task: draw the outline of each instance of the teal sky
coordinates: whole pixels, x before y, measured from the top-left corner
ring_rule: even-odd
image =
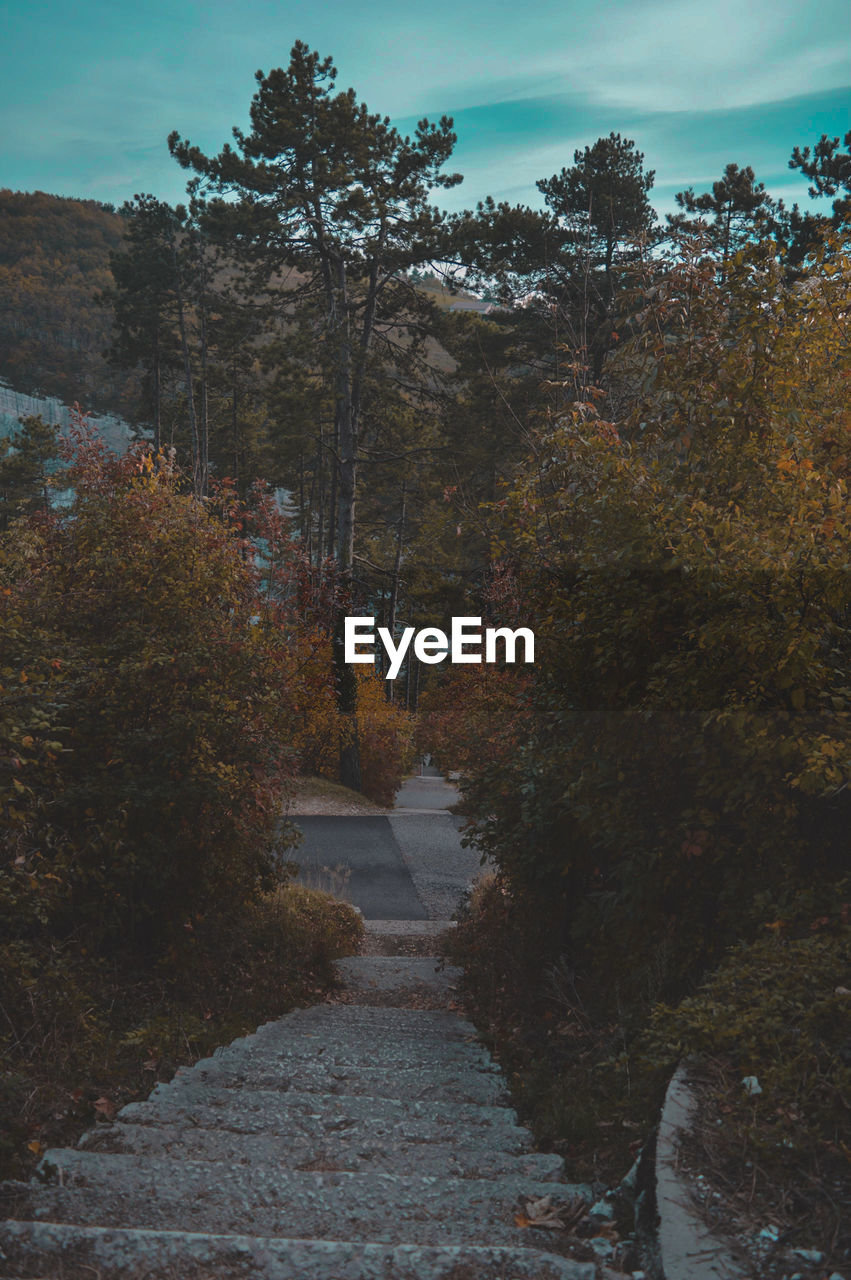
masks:
[[[409,131],[420,116],[454,115],[459,142],[453,166],[465,174],[465,183],[445,196],[448,207],[470,206],[483,197],[540,203],[534,183],[572,163],[573,151],[614,130],[633,138],[657,176],[652,201],[660,212],[673,208],[673,193],[689,185],[705,190],[729,161],[751,165],[773,194],[807,203],[806,184],[786,166],[793,147],[851,129],[849,82],[851,23],[847,0],[672,0],[529,0],[506,5],[499,0],[442,0],[400,6],[387,0],[110,0],[0,0],[0,186],[120,202],[143,190],[174,201],[182,196],[186,176],[169,157],[165,140],[172,128],[209,150],[219,150],[235,124],[245,126],[256,70],[287,64],[290,46],[298,38],[337,62],[340,88],[352,85],[367,104]]]

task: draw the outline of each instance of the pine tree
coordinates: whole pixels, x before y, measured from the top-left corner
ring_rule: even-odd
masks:
[[[283,309],[317,304],[333,365],[337,527],[336,550],[344,587],[352,581],[361,419],[371,350],[378,332],[407,323],[403,312],[390,303],[409,269],[431,261],[441,250],[445,233],[444,217],[429,201],[431,189],[453,186],[461,177],[441,172],[456,143],[451,120],[445,117],[436,125],[420,120],[413,138],[400,135],[387,118],[370,113],[352,89],[336,93],[334,64],[298,41],[293,47],[288,68],[256,73],[257,89],[250,108],[251,131],[234,130],[235,148],[228,144],[213,158],[172,132],[168,143],[181,166],[194,171],[193,197],[207,200],[207,224],[212,234],[239,242],[256,288],[281,292]],[[352,671],[340,661],[341,707],[353,717],[357,690]],[[350,784],[359,782],[356,743],[342,751],[341,778]],[[337,650],[342,652],[342,616]]]
[[[781,226],[782,206],[773,200],[761,182],[756,182],[754,170],[748,165],[741,169],[736,163],[726,165],[722,178],[713,183],[711,191],[696,195],[693,187],[677,193],[675,199],[684,213],[667,216],[672,229],[705,233],[708,238],[711,249],[720,259],[722,281],[725,277],[729,259],[746,244],[777,233]],[[685,214],[699,215],[689,218]]]
[[[3,442],[6,452],[0,459],[0,531],[5,531],[14,518],[49,508],[49,464],[56,458],[58,446],[56,428],[45,422],[39,414],[20,418],[20,429]]]

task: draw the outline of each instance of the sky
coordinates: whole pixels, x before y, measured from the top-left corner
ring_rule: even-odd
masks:
[[[787,168],[792,149],[851,129],[851,11],[846,1],[779,0],[511,0],[429,0],[429,4],[387,0],[0,0],[0,186],[120,203],[143,191],[174,202],[182,198],[187,176],[169,156],[165,138],[174,129],[209,152],[218,152],[235,125],[246,127],[256,71],[286,65],[296,38],[336,61],[339,88],[355,87],[359,98],[409,133],[421,117],[453,116],[459,140],[451,167],[465,175],[464,184],[437,197],[446,208],[472,207],[483,197],[541,205],[535,182],[572,164],[574,151],[613,131],[632,138],[657,176],[650,200],[661,214],[675,208],[674,193],[688,186],[706,191],[730,161],[751,166],[772,194],[807,205],[807,183]]]

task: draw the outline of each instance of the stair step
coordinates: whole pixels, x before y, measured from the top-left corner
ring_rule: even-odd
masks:
[[[516,1114],[508,1107],[479,1102],[383,1097],[368,1095],[334,1095],[311,1092],[262,1090],[245,1086],[240,1089],[209,1089],[204,1096],[190,1102],[178,1094],[162,1095],[155,1100],[127,1104],[118,1114],[118,1120],[130,1123],[223,1127],[244,1132],[311,1134],[333,1122],[363,1126],[364,1132],[385,1130],[393,1126],[409,1127],[411,1133],[470,1129],[486,1141],[488,1132],[498,1135],[494,1140],[532,1143],[528,1130],[518,1125]]]
[[[441,934],[456,927],[456,921],[451,919],[409,920],[378,920],[373,919],[364,921],[365,930],[367,934],[396,936],[403,937],[421,937],[425,936],[437,938]]]
[[[285,1042],[248,1044],[239,1043],[178,1072],[180,1077],[219,1066],[231,1066],[237,1062],[249,1065],[255,1062],[267,1067],[271,1064],[291,1065],[294,1070],[300,1063],[327,1062],[343,1066],[429,1066],[437,1068],[446,1063],[463,1067],[496,1072],[498,1068],[488,1051],[480,1045],[459,1041],[440,1044],[439,1040],[426,1037],[419,1043],[413,1038],[376,1037],[368,1033],[353,1033],[347,1044],[338,1038],[316,1032],[289,1043]]]
[[[396,1007],[408,1005],[413,996],[436,1008],[452,1006],[455,1000],[459,971],[451,969],[439,969],[433,957],[357,956],[337,962],[338,971],[346,983],[346,1003],[365,1006]]]
[[[478,1043],[477,1034],[472,1024],[451,1011],[323,1003],[304,1009],[293,1011],[281,1018],[262,1025],[250,1036],[243,1038],[251,1041],[277,1038],[285,1042],[294,1039],[293,1032],[326,1029],[343,1042],[354,1029],[368,1030],[376,1035],[411,1036],[418,1040],[433,1034],[446,1042],[464,1041]]]
[[[384,990],[394,990],[402,986],[429,986],[440,991],[453,991],[461,978],[461,969],[442,965],[432,957],[351,956],[336,962],[338,970],[348,985],[353,982],[369,984]]]
[[[385,1243],[526,1245],[536,1236],[554,1241],[558,1232],[517,1227],[514,1215],[529,1200],[549,1196],[555,1204],[591,1198],[588,1188],[511,1176],[482,1179],[403,1175],[372,1170],[365,1172],[323,1172],[231,1166],[219,1179],[211,1178],[208,1162],[59,1149],[47,1153],[40,1168],[51,1177],[50,1185],[38,1187],[17,1212],[19,1217],[91,1226],[104,1225],[172,1230],[186,1229]]]
[[[258,1064],[238,1062],[231,1071],[218,1065],[176,1077],[167,1084],[158,1086],[151,1095],[152,1106],[165,1101],[187,1105],[239,1089],[283,1094],[292,1090],[300,1093],[359,1096],[394,1099],[429,1100],[497,1105],[508,1100],[504,1077],[492,1071],[459,1068],[458,1064],[450,1062],[442,1073],[437,1067],[419,1068],[402,1063],[392,1066],[368,1067],[349,1062],[322,1061],[312,1062]]]
[[[292,1239],[170,1231],[68,1226],[63,1224],[11,1222],[0,1228],[0,1265],[5,1265],[7,1280],[55,1276],[56,1257],[62,1257],[62,1280],[176,1280],[273,1280],[594,1280],[596,1269],[592,1263],[580,1263],[529,1247],[431,1246]]]
[[[220,1129],[114,1123],[88,1132],[81,1141],[81,1150],[102,1153],[117,1153],[219,1162],[225,1167],[236,1165],[300,1170],[361,1172],[376,1169],[391,1172],[414,1166],[420,1175],[442,1174],[452,1177],[518,1176],[539,1181],[559,1180],[563,1175],[563,1162],[558,1155],[508,1151],[481,1141],[481,1133],[442,1129],[429,1140],[421,1133],[413,1137],[408,1125],[393,1129],[333,1128],[306,1136],[263,1132],[246,1134]]]
[[[418,1011],[411,1016],[411,1011],[400,1008],[342,1005],[324,1005],[315,1010],[296,1011],[273,1023],[264,1024],[252,1034],[235,1040],[212,1055],[213,1060],[240,1054],[268,1056],[279,1052],[291,1056],[312,1056],[320,1052],[352,1052],[374,1046],[380,1050],[394,1047],[421,1056],[444,1052],[480,1055],[487,1063],[493,1060],[479,1040],[472,1025],[445,1011]],[[407,1014],[404,1018],[389,1016]]]

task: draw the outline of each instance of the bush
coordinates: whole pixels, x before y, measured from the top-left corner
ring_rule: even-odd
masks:
[[[46,1145],[70,1144],[97,1118],[109,1118],[121,1104],[146,1095],[157,1080],[168,1080],[177,1066],[191,1062],[270,1019],[320,998],[333,978],[333,960],[357,950],[364,926],[349,904],[287,882],[238,910],[196,918],[176,954],[151,970],[119,968],[106,957],[97,957],[76,940],[16,942],[0,945],[0,982],[4,1020],[0,1033],[0,1178],[29,1172]]]
[[[369,670],[358,675],[357,720],[363,794],[378,804],[392,808],[395,794],[413,763],[413,717],[386,699],[386,682]]]
[[[757,1076],[761,1090],[755,1105],[771,1118],[782,1142],[794,1130],[798,1143],[824,1141],[838,1149],[847,1128],[847,1099],[851,1094],[851,930],[842,926],[835,930],[793,940],[775,936],[736,946],[696,993],[672,1008],[663,1005],[654,1010],[649,1029],[637,1046],[640,1054],[672,1063],[691,1053],[729,1060],[737,1078]]]
[[[765,923],[831,914],[847,894],[851,784],[851,630],[851,526],[846,517],[851,430],[838,368],[846,342],[838,317],[847,310],[851,268],[842,244],[834,244],[795,288],[786,286],[776,262],[757,248],[730,265],[723,291],[713,270],[689,260],[654,269],[642,330],[619,357],[633,388],[631,409],[617,425],[603,421],[592,404],[578,405],[537,432],[535,455],[503,503],[504,541],[515,557],[527,621],[537,633],[537,657],[521,742],[507,753],[499,740],[482,751],[472,725],[466,795],[478,816],[477,842],[495,857],[518,895],[560,909],[554,946],[637,993],[665,962],[668,997],[680,994],[738,938],[755,938]]]
[[[238,909],[273,872],[272,838],[284,787],[294,767],[288,737],[288,655],[280,632],[256,623],[255,578],[234,531],[180,490],[179,477],[138,457],[115,461],[85,440],[75,471],[76,499],[71,514],[22,525],[5,548],[3,672],[6,750],[2,798],[11,838],[6,844],[0,902],[11,893],[19,935],[38,919],[59,937],[84,932],[88,945],[160,952],[178,939],[193,915],[220,906]]]

